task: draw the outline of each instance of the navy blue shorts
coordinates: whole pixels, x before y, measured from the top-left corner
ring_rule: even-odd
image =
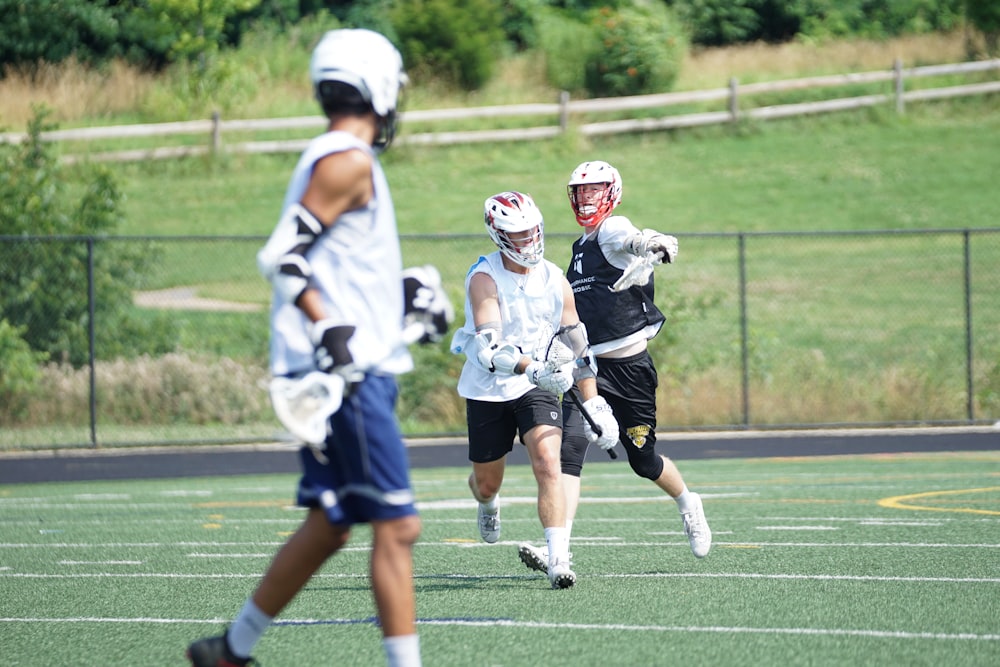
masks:
[[[417,514],[410,482],[408,457],[394,412],[398,391],[395,377],[369,374],[354,388],[341,407],[331,418],[331,434],[327,438],[325,452],[316,452],[305,446],[300,451],[303,474],[299,484],[297,501],[300,506],[322,508],[331,524],[347,525],[394,519]]]
[[[524,445],[524,434],[537,425],[562,426],[562,413],[558,398],[555,394],[536,387],[517,399],[503,402],[466,400],[469,443],[469,459],[473,462],[486,463],[499,460],[512,450],[515,436],[519,436],[520,442]]]

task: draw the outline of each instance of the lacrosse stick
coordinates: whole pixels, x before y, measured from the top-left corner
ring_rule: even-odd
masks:
[[[538,339],[541,344],[535,348],[535,359],[551,364],[555,367],[561,367],[572,362],[577,367],[583,367],[588,365],[588,359],[576,358],[572,350],[558,339],[565,327],[553,333],[550,325],[546,323],[541,328]],[[579,397],[571,387],[565,394],[581,413],[588,423],[595,434],[599,437],[603,435],[603,430],[596,422],[585,407]],[[617,452],[613,448],[606,451],[611,459],[618,459]]]
[[[275,413],[282,425],[293,435],[313,447],[323,448],[327,435],[327,424],[330,416],[340,408],[344,396],[345,380],[341,375],[314,371],[300,378],[276,377],[270,381],[269,391]]]
[[[644,285],[649,279],[657,262],[656,257],[653,253],[647,253],[646,255],[634,257],[624,271],[622,275],[609,289],[613,292],[620,292],[625,290],[632,286],[639,285]]]

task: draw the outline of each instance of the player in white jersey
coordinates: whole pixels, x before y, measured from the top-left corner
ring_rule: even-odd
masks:
[[[449,307],[432,267],[409,273],[403,272],[393,204],[377,154],[393,137],[398,94],[406,79],[399,53],[383,35],[366,30],[336,30],[326,33],[313,53],[310,70],[316,96],[329,120],[327,132],[310,142],[292,174],[279,223],[258,257],[259,269],[272,282],[271,341],[272,397],[279,419],[308,443],[299,452],[303,468],[296,501],[308,511],[302,524],[276,555],[266,573],[224,635],[199,640],[189,647],[188,656],[195,667],[234,667],[251,663],[250,654],[274,618],[297,596],[319,568],[348,543],[354,525],[371,524],[370,580],[389,666],[420,666],[413,580],[412,548],[422,530],[410,484],[407,456],[394,412],[397,393],[396,376],[412,368],[407,342],[440,339],[447,328]]]
[[[545,535],[549,556],[545,566],[552,588],[569,588],[577,581],[569,562],[565,501],[559,459],[562,419],[558,396],[577,384],[587,407],[597,417],[605,435],[600,437],[587,427],[587,437],[606,449],[617,441],[617,425],[605,401],[597,395],[594,372],[585,330],[578,318],[571,288],[559,268],[544,258],[543,216],[530,196],[517,192],[501,192],[485,200],[485,225],[498,250],[475,261],[466,277],[465,325],[453,335],[451,351],[467,355],[458,384],[458,393],[466,399],[470,459],[474,467],[468,483],[478,505],[478,519],[481,538],[494,544],[500,536],[499,493],[504,477],[506,459],[518,434],[527,451],[538,487],[538,513]],[[564,356],[551,354],[555,348],[567,352]]]

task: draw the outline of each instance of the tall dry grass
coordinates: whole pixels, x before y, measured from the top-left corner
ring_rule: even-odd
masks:
[[[898,57],[906,67],[961,62],[971,57],[970,50],[974,50],[974,43],[970,44],[971,37],[961,30],[949,33],[907,36],[883,40],[844,40],[822,44],[791,42],[780,44],[758,43],[713,49],[696,49],[691,51],[684,63],[677,85],[679,89],[691,90],[724,86],[732,76],[743,83],[827,74],[890,69]]]
[[[888,69],[897,57],[907,66],[963,61],[969,57],[971,38],[961,30],[953,33],[910,36],[880,41],[854,40],[817,44],[794,42],[776,45],[756,44],[692,51],[686,59],[676,88],[683,90],[722,87],[733,76],[744,82],[853,71]],[[171,76],[154,75],[117,61],[99,69],[90,69],[72,60],[62,64],[42,66],[33,78],[11,70],[0,81],[0,128],[22,130],[33,114],[33,106],[43,104],[53,110],[52,120],[64,126],[119,122],[122,117],[158,116],[155,107],[174,97]],[[555,100],[558,92],[548,86],[544,79],[544,59],[532,54],[519,54],[497,69],[497,75],[482,90],[467,94],[453,92],[432,81],[415,81],[406,104],[409,109],[436,108],[451,106],[506,104]],[[305,75],[293,81],[273,81],[266,72],[258,72],[265,80],[256,82],[257,89],[241,96],[240,109],[230,109],[227,115],[246,118],[301,114],[303,108],[313,109]],[[282,49],[280,43],[263,41],[261,50]],[[261,53],[259,60],[266,62],[282,58]]]
[[[44,105],[53,111],[51,120],[60,124],[73,124],[85,119],[94,121],[132,112],[143,107],[149,94],[157,85],[157,78],[119,61],[114,62],[101,69],[92,69],[73,60],[62,63],[41,65],[33,76],[8,69],[0,82],[0,126],[13,130],[23,129],[31,117],[35,106]]]

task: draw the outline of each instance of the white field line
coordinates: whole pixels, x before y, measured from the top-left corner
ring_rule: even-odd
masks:
[[[680,573],[587,574],[586,578],[601,579],[722,579],[837,581],[856,582],[937,583],[975,584],[1000,584],[1000,577],[927,577],[905,576],[850,575],[766,573],[719,573],[686,572]],[[0,572],[0,579],[97,579],[101,578],[154,579],[259,579],[261,575],[257,573],[86,573],[63,574]],[[511,575],[496,575],[443,573],[439,574],[416,574],[413,579],[450,580],[518,580],[536,577],[530,573]],[[368,572],[352,573],[318,573],[312,578],[329,579],[369,579]]]
[[[831,526],[809,525],[793,526],[789,526],[757,526],[753,529],[764,531],[833,531],[840,530],[840,528]]]
[[[64,565],[140,565],[144,564],[144,561],[128,560],[115,560],[93,561],[60,560],[57,564]]]
[[[976,517],[971,516],[955,517],[941,517],[930,520],[889,519],[884,517],[808,517],[766,516],[757,518],[763,521],[847,523],[865,526],[939,527],[947,524],[968,523],[1000,523],[1000,518]],[[181,519],[114,518],[115,526],[130,524],[153,525],[173,525],[202,524],[206,521],[203,516]],[[586,520],[586,524],[611,523],[617,524],[660,523],[663,519],[662,514],[649,516],[593,517]],[[222,521],[227,524],[285,524],[298,525],[302,518],[295,516],[284,518],[239,518],[226,516]],[[80,520],[71,518],[54,518],[45,520],[47,525],[98,525],[105,526],[109,523],[107,518]],[[468,517],[440,518],[424,515],[423,519],[426,524],[470,522]],[[4,526],[38,526],[38,518],[2,521]],[[505,521],[518,522],[525,521],[536,522],[538,517],[505,517]]]
[[[510,628],[595,631],[624,631],[678,633],[752,634],[771,635],[832,636],[886,639],[963,641],[1000,641],[1000,634],[947,633],[824,628],[778,628],[735,626],[687,626],[563,623],[506,619],[417,619],[419,625],[482,627],[500,626]],[[77,617],[57,618],[27,617],[22,618],[0,617],[0,623],[55,624],[89,623],[150,624],[211,624],[215,625],[227,623],[229,619],[192,619],[140,617],[130,618]],[[373,619],[284,619],[276,621],[275,625],[348,625],[373,623]]]
[[[830,548],[919,548],[942,549],[1000,549],[1000,543],[940,543],[918,542],[812,542],[714,541],[712,546],[741,548],[749,547]],[[188,547],[194,548],[211,547],[244,547],[281,546],[285,541],[249,541],[241,542],[107,543],[0,543],[0,548],[39,549],[54,549],[165,548]],[[621,539],[611,536],[595,538],[603,547],[661,547],[690,546],[686,541],[681,542],[617,541]],[[517,545],[522,541],[503,541],[492,544],[474,541],[464,542],[417,542],[417,548],[439,547],[454,548],[492,548],[498,545]],[[587,545],[588,538],[573,539],[573,544]],[[356,545],[357,550],[368,547],[363,545]]]

